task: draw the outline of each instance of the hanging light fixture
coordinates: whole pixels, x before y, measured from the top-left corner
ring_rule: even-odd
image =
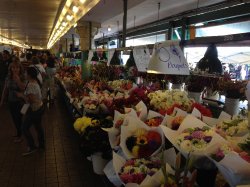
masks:
[[[66,0],[66,2],[53,29],[50,36],[47,46],[48,50],[49,49],[71,28],[74,27],[74,26],[81,17],[83,16],[90,10],[98,3],[101,1],[99,0]],[[63,28],[60,27],[63,26]]]
[[[109,25],[108,27],[108,32],[112,31],[111,30],[111,27]]]
[[[149,63],[147,71],[148,73],[161,74],[165,74],[184,75],[189,75],[189,69],[188,64],[181,49],[179,45],[179,41],[174,41],[168,40],[168,41],[156,43],[154,46],[153,53]]]

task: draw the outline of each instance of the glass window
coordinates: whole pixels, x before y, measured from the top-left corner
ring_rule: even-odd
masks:
[[[246,21],[246,22],[233,23],[229,24],[215,26],[199,28],[196,29],[196,37],[216,36],[221,36],[225,35],[236,34],[245,33],[250,31],[250,21]]]

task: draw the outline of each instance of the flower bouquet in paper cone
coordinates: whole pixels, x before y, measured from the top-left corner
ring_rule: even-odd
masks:
[[[88,156],[96,152],[100,152],[107,157],[111,150],[111,148],[109,142],[108,135],[104,130],[103,132],[102,128],[107,128],[112,126],[112,122],[109,118],[99,119],[92,118],[85,116],[81,118],[79,118],[75,121],[74,126],[75,130],[81,135],[80,138],[80,147],[84,155]]]
[[[215,163],[220,172],[231,186],[243,185],[244,184],[249,184],[250,180],[250,163],[249,163],[241,157],[240,153],[234,152],[231,147],[230,147],[225,144],[220,144],[222,145],[211,154],[207,156]]]
[[[238,118],[230,119],[226,119],[219,122],[216,126],[216,130],[220,135],[224,137],[229,136],[233,137],[234,136],[243,136],[247,134],[249,132],[248,121],[247,119],[240,118],[236,117]]]
[[[219,142],[226,142],[226,141],[208,126],[204,123],[195,117],[191,115],[187,115],[179,127],[178,130],[173,130],[165,126],[161,125],[161,127],[167,139],[185,156],[189,153],[192,155],[199,157],[210,153],[217,149],[219,145]]]
[[[146,158],[152,156],[153,156],[159,152],[164,143],[164,138],[161,129],[157,127],[152,128],[147,126],[147,125],[137,118],[133,117],[128,117],[128,125],[126,126],[122,126],[121,129],[121,141],[120,145],[124,153],[127,158]]]

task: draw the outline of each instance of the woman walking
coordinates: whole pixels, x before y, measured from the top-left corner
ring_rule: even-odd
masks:
[[[16,95],[16,92],[23,92],[25,88],[25,79],[24,72],[22,66],[17,57],[14,57],[12,62],[9,67],[9,70],[8,75],[6,79],[4,89],[2,94],[1,101],[0,105],[3,105],[3,103],[7,96],[8,102],[8,104],[11,116],[13,121],[16,128],[16,133],[14,142],[17,143],[22,141],[21,137],[22,133],[21,129],[22,121],[22,115],[20,111],[23,105],[24,101]]]
[[[28,145],[28,149],[27,152],[23,153],[23,157],[24,156],[28,155],[36,151],[37,147],[34,142],[34,140],[33,136],[30,131],[31,126],[35,126],[34,127],[37,133],[39,145],[37,146],[41,149],[44,149],[44,131],[42,125],[42,116],[44,112],[44,106],[42,100],[41,89],[39,84],[39,80],[37,78],[37,70],[33,67],[28,67],[27,70],[27,77],[28,81],[27,86],[24,92],[24,94],[22,93],[18,93],[17,95],[25,100],[29,106],[25,115],[24,116],[24,120],[22,126],[24,136],[26,139]]]

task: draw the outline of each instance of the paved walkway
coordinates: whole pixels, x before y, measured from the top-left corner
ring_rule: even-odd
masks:
[[[47,108],[43,120],[43,124],[45,128],[46,144],[46,151],[38,151],[31,155],[24,157],[21,155],[26,149],[25,140],[21,143],[13,143],[13,136],[15,132],[7,107],[0,108],[0,187],[28,187],[32,186],[39,187],[45,186],[50,187],[56,187],[60,186],[67,187],[108,187],[112,185],[105,180],[105,177],[101,177],[93,173],[91,162],[82,157],[79,151],[77,139],[77,134],[73,131],[72,122],[68,116],[66,109],[63,103],[57,101],[51,108]]]

